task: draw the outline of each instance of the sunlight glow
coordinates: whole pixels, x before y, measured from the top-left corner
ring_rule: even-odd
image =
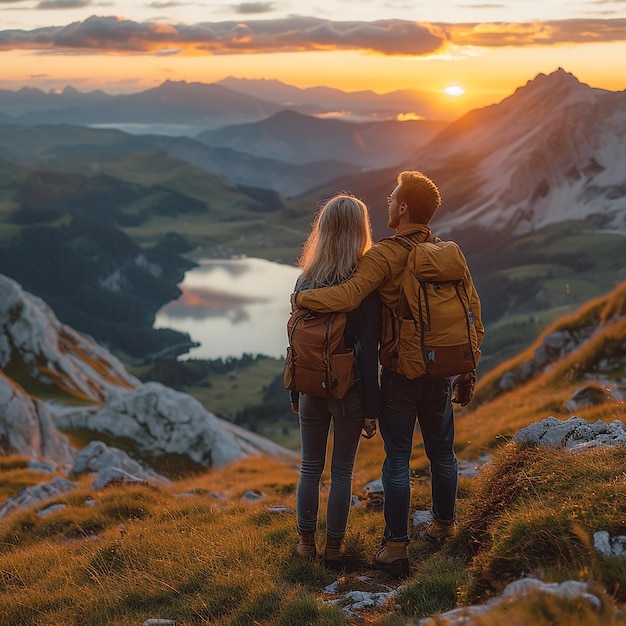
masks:
[[[465,93],[465,91],[461,86],[457,85],[450,85],[444,89],[444,91],[447,95],[455,97],[459,97]]]

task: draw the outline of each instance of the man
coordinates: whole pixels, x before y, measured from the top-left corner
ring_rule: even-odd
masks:
[[[455,520],[458,477],[458,466],[454,451],[454,427],[452,401],[466,405],[473,395],[475,372],[457,377],[453,383],[450,378],[434,379],[418,375],[409,377],[394,370],[393,359],[388,358],[386,347],[392,343],[394,332],[393,314],[398,304],[401,284],[409,250],[391,238],[386,238],[376,244],[364,255],[352,277],[343,283],[331,287],[302,291],[292,296],[296,305],[320,311],[351,311],[370,293],[376,290],[384,306],[379,354],[383,364],[379,424],[386,454],[382,470],[382,477],[385,497],[384,506],[385,527],[382,546],[374,558],[374,565],[398,577],[409,574],[408,558],[410,487],[410,462],[416,418],[420,425],[426,454],[430,462],[432,481],[432,519],[423,535],[438,543],[450,534]],[[441,202],[439,191],[433,181],[419,171],[405,171],[398,174],[397,185],[388,198],[388,226],[398,234],[415,242],[435,241],[428,225]],[[484,334],[480,313],[480,302],[468,270],[464,279],[467,287],[479,346]]]

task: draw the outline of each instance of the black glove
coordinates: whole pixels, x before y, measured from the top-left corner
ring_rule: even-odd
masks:
[[[452,384],[452,402],[460,404],[462,406],[466,406],[472,399],[474,394],[476,379],[476,372],[474,371],[458,375],[454,380]]]

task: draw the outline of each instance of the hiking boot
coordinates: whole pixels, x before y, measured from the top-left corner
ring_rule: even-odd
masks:
[[[374,568],[387,571],[391,575],[397,578],[409,576],[408,542],[404,541],[399,542],[391,541],[385,541],[383,545],[374,556]]]
[[[339,568],[341,564],[341,549],[343,537],[332,537],[327,535],[324,557],[325,565],[333,569]]]
[[[312,560],[316,559],[316,553],[315,532],[302,532],[298,531],[299,537],[299,542],[296,547],[297,554],[305,558]]]
[[[426,528],[421,535],[425,538],[435,543],[440,544],[448,537],[452,534],[453,524],[443,524],[434,519],[431,519]]]

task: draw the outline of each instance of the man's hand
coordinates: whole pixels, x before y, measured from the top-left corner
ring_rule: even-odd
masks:
[[[291,402],[291,408],[293,412],[297,415],[299,414],[299,403],[297,402]]]
[[[452,384],[452,402],[465,406],[472,400],[474,394],[476,379],[476,372],[474,371],[458,375],[454,380]]]
[[[376,423],[376,419],[365,418],[363,422],[362,432],[362,436],[366,439],[370,439],[374,437],[376,433],[377,427]]]

